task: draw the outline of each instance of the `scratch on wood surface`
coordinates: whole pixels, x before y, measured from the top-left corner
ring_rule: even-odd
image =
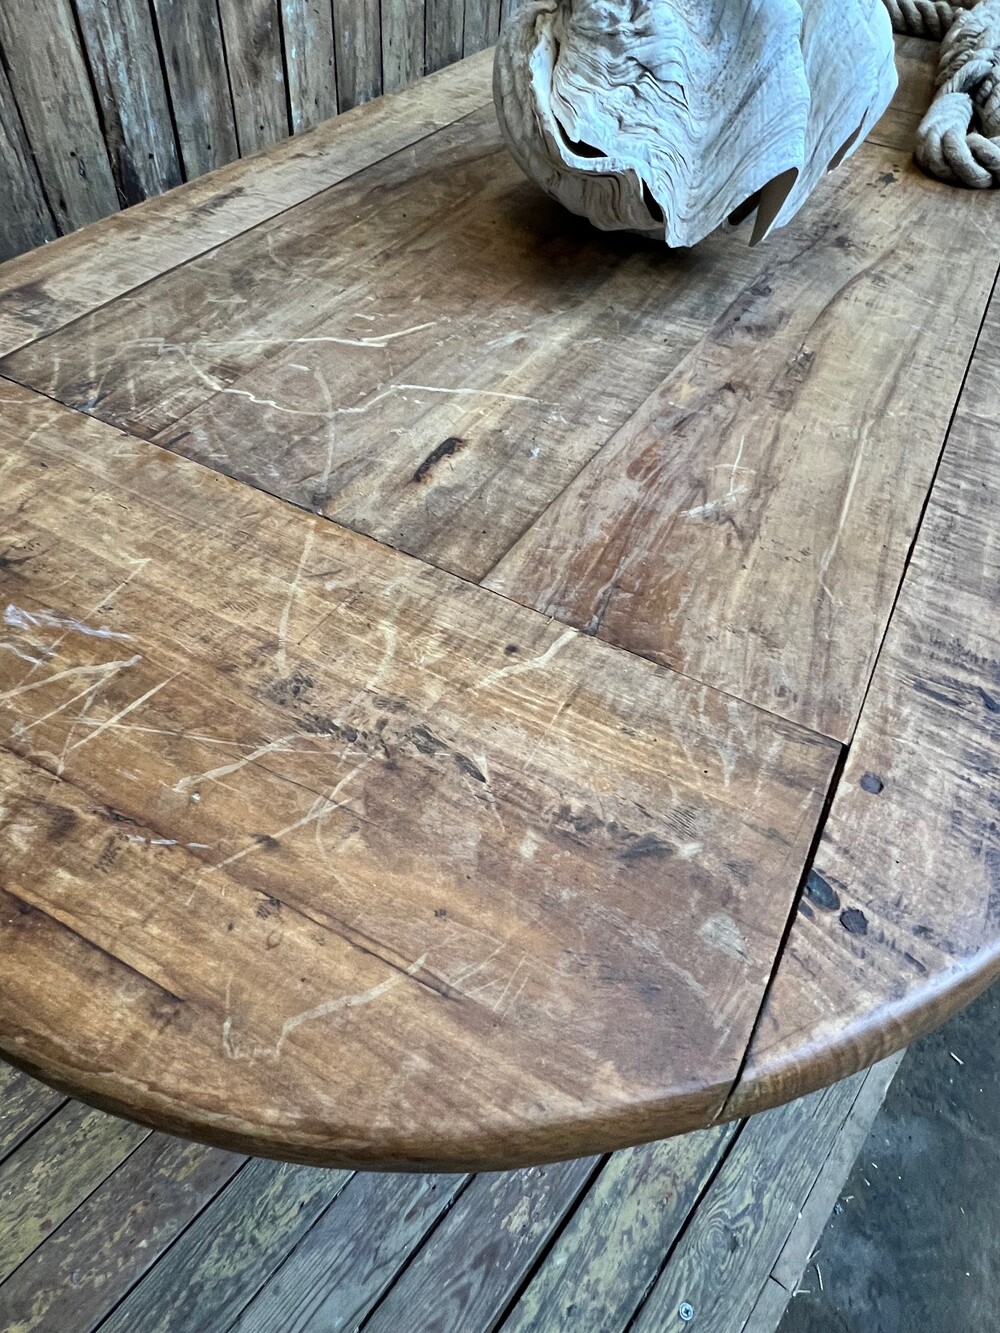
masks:
[[[566,644],[578,636],[576,629],[567,629],[539,656],[526,661],[513,663],[487,672],[481,679],[472,683],[469,688],[470,692],[490,687],[507,678],[542,668],[557,655]]]
[[[89,636],[109,639],[130,640],[134,637],[127,633],[115,631],[103,626],[98,627],[92,626],[72,616],[65,615],[50,609],[30,612],[11,603],[5,608],[4,621],[10,627],[23,630],[30,628],[53,628]]]
[[[190,787],[213,781],[232,774],[253,763],[270,753],[279,752],[285,753],[294,751],[288,743],[299,738],[295,732],[259,746],[250,753],[231,763],[201,773],[189,775],[178,780],[172,789],[177,792],[181,792]]]
[[[111,717],[98,725],[94,730],[69,747],[73,751],[91,742],[109,728],[140,707],[177,677],[181,673],[177,671],[147,691]]]
[[[820,583],[823,590],[836,605],[836,600],[826,584],[827,573],[838,547],[840,539],[848,517],[857,483],[859,478],[867,449],[870,424],[866,422],[861,429],[859,443],[852,470],[841,507],[836,531],[820,562]]]
[[[0,694],[0,703],[23,695],[34,690],[44,688],[61,680],[80,676],[114,674],[123,669],[133,666],[142,660],[140,654],[135,654],[130,658],[95,664],[88,664],[67,668],[42,679],[25,682]]]
[[[373,756],[367,756],[359,763],[334,786],[327,796],[319,796],[304,816],[272,834],[268,835],[267,842],[272,845],[291,833],[319,819],[324,819],[345,803],[338,799],[345,786],[373,761]],[[260,848],[262,843],[255,839],[252,843],[209,868],[210,872],[221,870]]]
[[[365,990],[331,999],[289,1018],[284,1021],[277,1041],[273,1047],[254,1047],[248,1050],[241,1049],[232,1039],[232,1018],[228,1011],[231,1007],[231,981],[227,985],[226,1003],[227,1013],[222,1026],[222,1045],[226,1056],[232,1059],[280,1058],[284,1045],[291,1034],[303,1024],[323,1019],[335,1013],[372,1003],[403,982],[405,977],[415,975],[424,968],[427,958],[426,952],[408,966],[405,971],[393,974],[381,982]]]
[[[729,508],[738,497],[747,492],[747,486],[741,486],[729,491],[725,496],[682,511],[680,516],[690,518],[701,518],[710,517]]]
[[[278,649],[276,663],[279,673],[283,675],[287,673],[287,640],[290,614],[315,538],[315,529],[311,523],[307,528],[305,541],[295,574],[289,588],[288,595],[279,620],[278,629]]]

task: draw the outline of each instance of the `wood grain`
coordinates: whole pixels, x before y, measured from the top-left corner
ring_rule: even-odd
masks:
[[[48,184],[48,201],[60,230],[75,229],[118,209],[119,204],[70,1],[52,0],[43,7],[26,0],[6,0],[0,10],[0,47],[5,52],[6,68],[35,157]]]
[[[425,0],[425,65],[428,71],[434,71],[461,58],[462,54],[464,23],[465,0]]]
[[[298,134],[337,114],[338,108],[332,7],[328,0],[281,0],[281,19],[284,36],[285,67],[292,133]]]
[[[810,877],[741,1080],[727,1110],[736,1116],[779,1096],[788,1098],[891,1053],[965,1005],[1000,972],[996,903],[1000,884],[998,761],[1000,754],[1000,538],[1000,469],[995,442],[1000,420],[1000,310],[993,300],[900,595]]]
[[[408,1325],[426,1333],[488,1333],[496,1327],[533,1266],[589,1184],[598,1163],[594,1158],[583,1158],[547,1167],[535,1167],[519,1172],[475,1176],[410,1263],[403,1270],[364,1327],[372,1333],[392,1333]]]
[[[0,1283],[18,1267],[100,1182],[148,1137],[149,1131],[137,1125],[104,1115],[78,1103],[69,1103],[47,1120],[13,1158],[0,1165]]]
[[[97,230],[77,233],[0,268],[0,349],[5,353],[45,335],[130,290],[244,232],[379,160],[412,144],[458,117],[489,103],[488,56],[484,55],[419,83],[403,97],[384,98],[271,149],[249,163],[243,161],[107,220]],[[114,265],[106,262],[109,248],[115,253]],[[163,9],[161,21],[170,21],[169,9]]]
[[[176,0],[152,0],[165,66],[171,105],[185,177],[192,178],[231,162],[239,155],[232,96],[227,71],[217,5]]]
[[[240,155],[246,157],[286,137],[290,132],[282,51],[281,13],[278,0],[218,0]]]
[[[0,1160],[8,1156],[41,1124],[61,1106],[63,1099],[53,1090],[6,1065],[0,1065]]]
[[[424,39],[425,11],[424,0],[381,0],[382,63],[384,91],[388,93],[403,88],[424,74]]]
[[[793,223],[760,249],[761,271],[684,359],[483,582],[551,616],[843,741],[852,734],[1000,257],[1000,235],[986,221],[991,201],[945,192],[882,147],[866,144],[812,199],[801,224]]]
[[[228,1333],[240,1312],[271,1273],[292,1251],[346,1184],[348,1173],[315,1171],[307,1168],[254,1160],[241,1170],[186,1230],[142,1283],[135,1287],[100,1326],[102,1333],[171,1333],[196,1327],[199,1333]]]
[[[75,6],[86,51],[87,62],[94,81],[104,136],[116,185],[123,207],[181,184],[182,179],[180,161],[161,64],[151,10],[147,0],[76,0]]]
[[[0,263],[21,252],[49,241],[57,234],[50,208],[44,194],[36,165],[25,135],[23,126],[5,70],[0,64],[0,191],[5,201],[4,225],[0,231]]]
[[[834,1143],[866,1077],[859,1074],[813,1095],[806,1103],[793,1103],[755,1117],[746,1124],[674,1250],[664,1270],[632,1326],[636,1333],[657,1333],[673,1325],[682,1302],[692,1305],[698,1325],[712,1333],[742,1329],[796,1220],[797,1211],[816,1178],[824,1157],[817,1152],[817,1145]]]
[[[358,106],[376,97],[382,92],[381,41],[379,0],[338,0],[335,9],[334,22],[339,105],[342,111]]]
[[[264,1284],[233,1326],[233,1333],[268,1333],[276,1328],[288,1333],[305,1333],[322,1329],[357,1329],[422,1240],[459,1196],[466,1178],[451,1176],[357,1173],[304,1237],[284,1265]],[[402,1324],[426,1331],[408,1318]]]
[[[618,651],[10,385],[4,482],[13,510],[3,587],[14,651],[3,654],[6,929],[2,1047],[17,1063],[138,1119],[228,1145],[321,1161],[417,1166],[518,1165],[646,1139],[705,1122],[726,1096],[756,1016],[836,755],[829,742]],[[443,1057],[465,1072],[457,1084],[437,1076]],[[41,996],[35,983],[42,956],[50,983]]]
[[[146,1273],[243,1164],[243,1158],[162,1135],[152,1134],[78,1206],[0,1287],[0,1327],[19,1333],[91,1333]],[[86,1156],[86,1144],[77,1148],[81,1160]],[[60,1172],[74,1164],[62,1161]]]
[[[733,1142],[736,1125],[727,1125],[612,1155],[502,1325],[503,1333],[529,1333],[533,1330],[594,1329],[619,1331],[628,1327],[683,1228],[696,1212],[699,1199]]]

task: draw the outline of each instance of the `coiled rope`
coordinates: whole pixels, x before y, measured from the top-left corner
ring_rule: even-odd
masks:
[[[923,169],[940,179],[978,189],[1000,185],[1000,0],[883,0],[896,32],[943,41],[935,98],[917,133],[916,159]]]

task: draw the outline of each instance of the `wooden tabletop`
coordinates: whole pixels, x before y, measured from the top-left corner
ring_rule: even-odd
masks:
[[[1000,388],[1000,303],[988,304],[1000,260],[997,198],[927,181],[909,163],[914,125],[930,94],[935,47],[906,41],[898,102],[854,159],[829,177],[793,224],[753,251],[741,235],[717,235],[688,253],[594,231],[543,199],[499,145],[486,54],[0,268],[0,608],[0,1051],[57,1087],[153,1126],[264,1155],[368,1167],[497,1168],[606,1150],[740,1116],[820,1086],[886,1055],[969,1000],[1000,969]]]

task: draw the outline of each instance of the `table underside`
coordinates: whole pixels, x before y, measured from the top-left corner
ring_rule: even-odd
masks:
[[[829,1083],[893,1051],[973,997],[996,973],[1000,719],[1000,499],[996,199],[929,182],[909,162],[914,124],[929,95],[935,47],[905,41],[898,101],[867,143],[822,185],[795,223],[753,251],[736,232],[684,253],[592,230],[543,199],[499,146],[484,55],[0,268],[0,603],[0,821],[0,1048],[13,1062],[98,1105],[212,1143],[296,1160],[391,1168],[509,1166],[606,1150],[744,1115]]]

